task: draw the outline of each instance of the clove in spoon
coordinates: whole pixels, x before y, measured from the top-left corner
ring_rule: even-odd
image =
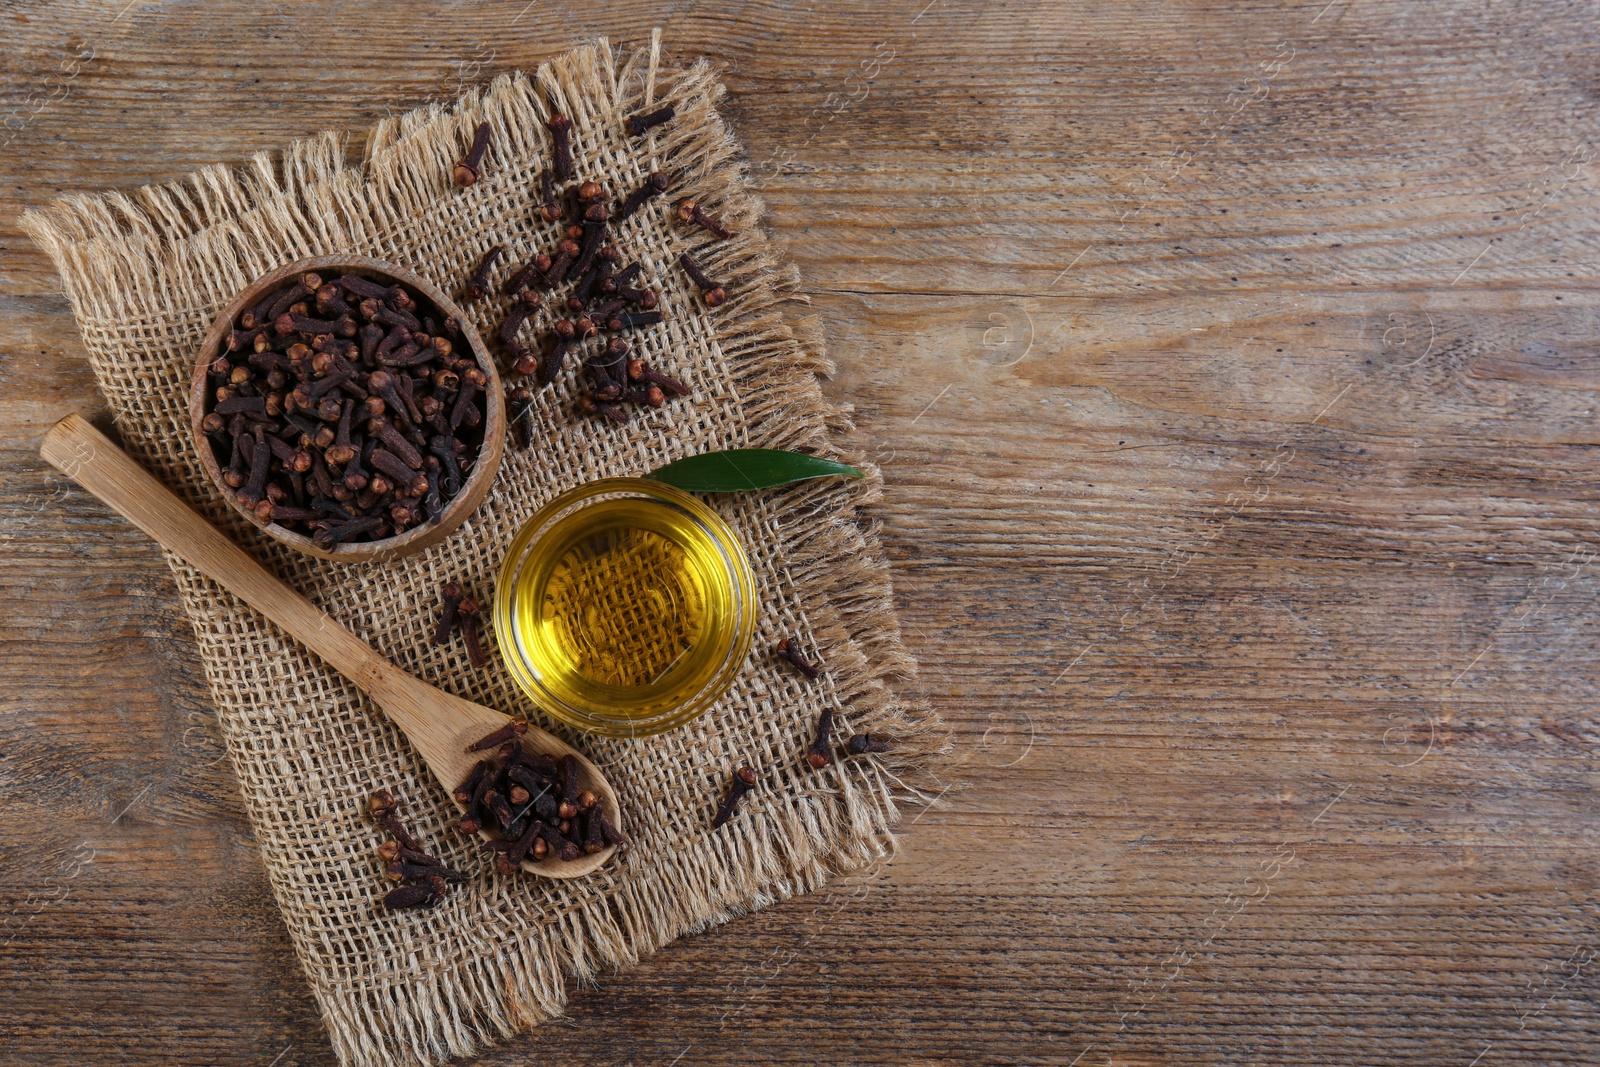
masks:
[[[60,420],[45,436],[40,451],[43,458],[170,551],[225,588],[317,654],[374,701],[409,740],[448,794],[464,781],[482,753],[467,753],[467,746],[512,721],[508,715],[446,693],[407,674],[267,570],[193,510],[84,419],[74,413]],[[531,725],[522,740],[526,748],[549,755],[577,757],[581,787],[596,792],[608,820],[620,826],[618,803],[614,790],[595,766],[560,739]],[[566,862],[553,858],[525,862],[522,869],[550,878],[574,878],[595,870],[613,855],[617,846],[607,846],[603,851]]]

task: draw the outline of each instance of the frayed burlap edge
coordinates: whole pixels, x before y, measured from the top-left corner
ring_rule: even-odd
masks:
[[[746,187],[735,143],[714,108],[722,89],[704,61],[672,76],[661,71],[658,35],[648,50],[621,58],[603,40],[542,65],[533,77],[506,75],[447,109],[436,104],[381,123],[371,133],[362,170],[344,166],[342,140],[331,133],[292,144],[278,161],[264,152],[241,170],[211,166],[183,180],[134,192],[73,196],[23,218],[23,227],[56,263],[119,428],[134,448],[140,432],[141,396],[121,383],[117,344],[130,325],[216,307],[247,282],[280,262],[337,248],[383,250],[388,232],[447,192],[449,171],[467,132],[482,120],[496,127],[489,162],[543,152],[540,128],[527,119],[551,109],[568,113],[579,128],[669,99],[680,109],[677,121],[652,135],[652,147],[684,170],[676,193],[717,205],[741,235],[712,249],[705,266],[729,282],[729,306],[714,322],[747,421],[745,446],[801,449],[854,463],[870,471],[861,484],[811,483],[766,495],[755,505],[813,645],[826,651],[844,729],[889,733],[899,740],[894,752],[831,772],[826,785],[766,793],[708,847],[655,858],[648,870],[627,869],[593,898],[554,917],[555,935],[499,944],[494,955],[396,980],[358,981],[327,968],[324,953],[293,923],[288,924],[340,1059],[349,1064],[428,1063],[471,1052],[561,1011],[567,997],[561,972],[583,979],[633,962],[676,938],[805,891],[892,854],[898,802],[922,800],[930,766],[950,745],[944,727],[926,706],[895,693],[914,677],[914,664],[901,642],[877,530],[856,514],[881,496],[880,472],[829,439],[851,429],[849,412],[824,400],[816,378],[831,371],[815,321],[784,318],[798,281],[757,225],[764,208]],[[172,565],[204,650],[216,641],[207,624],[232,598],[175,559]],[[215,520],[227,518],[205,487],[177,470],[161,471]],[[304,889],[267,857],[274,890],[287,918]],[[246,786],[246,807],[257,826],[282,814]],[[238,697],[207,655],[207,671],[221,710]],[[237,767],[243,755],[224,715],[221,722]]]

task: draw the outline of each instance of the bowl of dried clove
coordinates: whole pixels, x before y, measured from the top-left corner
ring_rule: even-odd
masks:
[[[484,499],[504,453],[504,402],[494,361],[469,319],[433,284],[401,268],[360,256],[324,256],[280,266],[243,289],[216,318],[202,345],[190,395],[191,420],[202,465],[230,505],[278,541],[317,557],[348,562],[393,559],[435,544],[459,526]]]

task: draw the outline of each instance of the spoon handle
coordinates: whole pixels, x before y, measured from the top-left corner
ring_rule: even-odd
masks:
[[[368,693],[395,669],[372,648],[271,573],[210,524],[78,414],[62,418],[44,437],[40,452],[43,458],[173,553],[245,602],[314,652]]]
[[[447,792],[463,780],[481,754],[470,753],[465,744],[511,721],[505,714],[445,693],[405,673],[273,575],[210,524],[81,417],[75,414],[62,418],[45,436],[40,451],[44,459],[172,552],[244,601],[320,656],[373,699],[410,740]],[[529,726],[524,740],[543,753],[578,758],[582,788],[600,793],[612,824],[620,822],[617,795],[598,769],[568,744],[545,732]],[[599,868],[618,850],[614,844],[597,853],[564,862],[524,863],[524,870],[549,878],[576,878]]]

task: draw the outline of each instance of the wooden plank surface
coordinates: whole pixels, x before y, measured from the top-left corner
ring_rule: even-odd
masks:
[[[7,1064],[331,1064],[333,1058],[266,885],[169,576],[154,547],[36,459],[38,437],[66,411],[102,412],[58,279],[16,227],[17,212],[64,192],[138,186],[333,126],[360,136],[373,121],[600,35],[637,43],[660,24],[674,53],[726,62],[729,116],[839,364],[828,394],[856,406],[860,441],[885,467],[883,531],[923,689],[956,728],[958,784],[904,825],[895,864],[681,942],[573,997],[570,1017],[482,1057],[482,1064],[858,1063],[1587,1065],[1599,1061],[1596,752],[1600,332],[1594,146],[1600,49],[1593,3],[1366,2],[814,5],[678,1],[649,5],[117,3],[10,8],[0,52],[0,591],[0,1035]]]

